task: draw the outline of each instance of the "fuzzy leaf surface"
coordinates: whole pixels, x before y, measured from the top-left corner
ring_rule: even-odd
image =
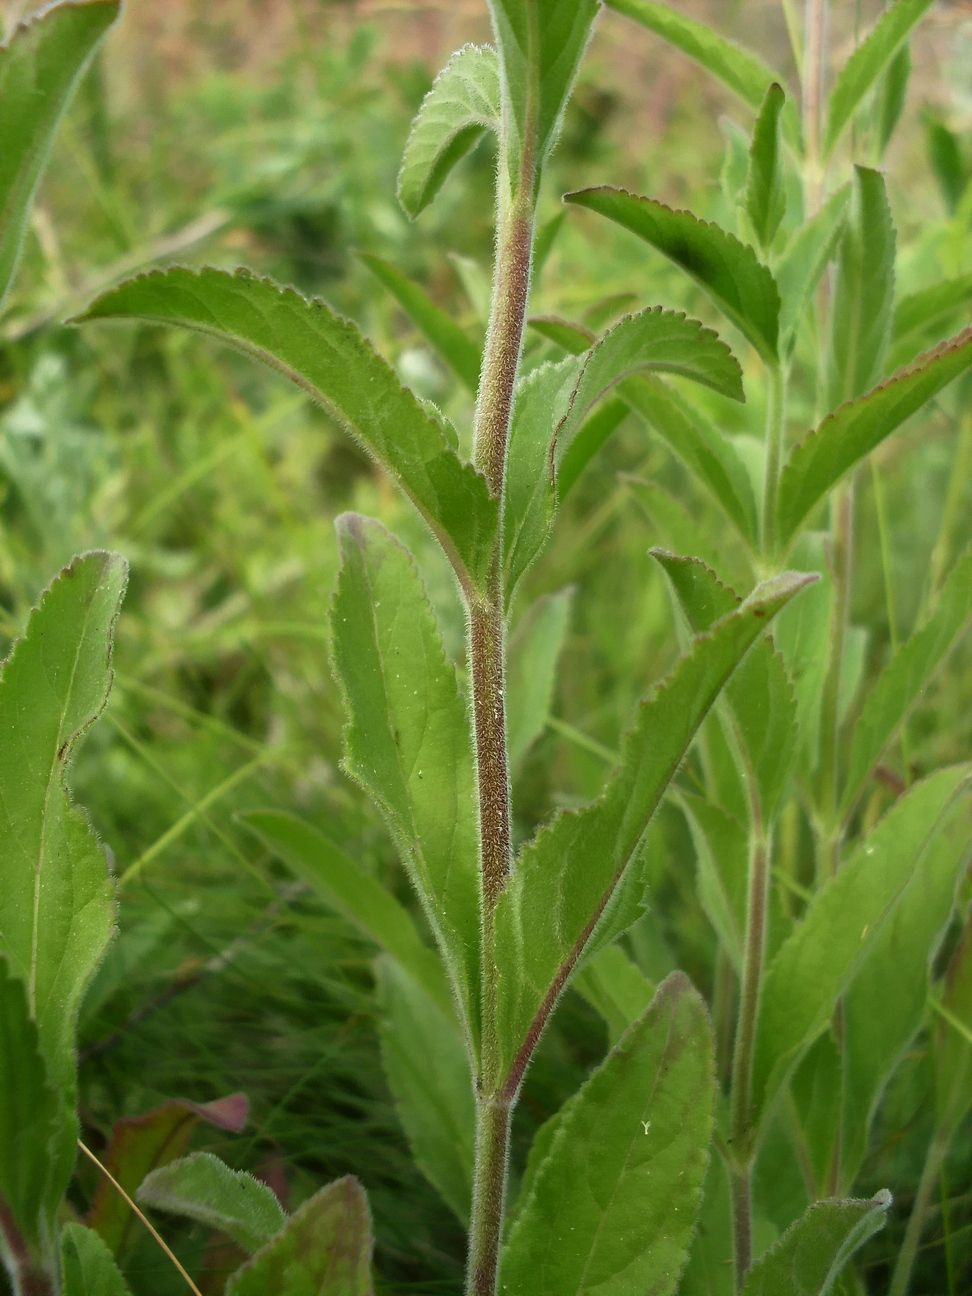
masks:
[[[478,1034],[480,905],[476,785],[469,720],[453,666],[446,658],[436,622],[410,555],[377,521],[347,513],[336,522],[342,563],[331,618],[335,664],[343,688],[349,720],[345,735],[345,769],[373,798],[384,816],[438,940],[472,1039]]]
[[[500,1283],[501,1296],[625,1296],[634,1291],[670,1296],[676,1289],[694,1227],[706,1164],[715,1092],[713,1046],[704,1004],[683,973],[673,973],[661,986],[646,1012],[633,1024],[597,1070],[554,1118],[555,1129],[517,1216],[504,1251]]]
[[[765,250],[770,246],[786,211],[786,203],[780,123],[786,97],[780,85],[774,81],[767,90],[754,126],[745,199],[745,205],[760,247]]]
[[[359,253],[359,258],[396,299],[409,317],[469,391],[475,396],[478,388],[481,359],[481,349],[452,318],[428,296],[422,288],[387,261],[371,254]]]
[[[386,956],[378,961],[381,1011],[380,1038],[384,1069],[400,1120],[417,1164],[462,1224],[468,1225],[471,1206],[475,1141],[475,1102],[467,1054],[453,1014],[446,1015],[407,972]]]
[[[138,1201],[160,1210],[194,1220],[225,1234],[250,1254],[268,1243],[286,1224],[286,1216],[272,1190],[248,1173],[233,1170],[217,1157],[205,1152],[198,1152],[152,1171],[143,1181],[136,1194]]]
[[[501,93],[511,132],[508,160],[516,189],[521,168],[540,167],[557,138],[564,109],[590,36],[592,24],[600,6],[597,0],[488,0],[499,50]]]
[[[500,85],[498,59],[493,48],[466,45],[452,56],[425,97],[411,128],[398,178],[398,198],[407,215],[414,218],[434,199],[453,168],[474,146],[488,129],[498,133],[500,113]]]
[[[686,211],[672,209],[655,200],[608,187],[599,187],[568,194],[565,201],[594,210],[638,235],[681,268],[710,295],[715,303],[769,362],[776,360],[779,329],[780,295],[770,270],[759,261],[753,249],[716,225],[701,220]]]
[[[606,0],[609,7],[631,18],[680,50],[713,75],[757,113],[770,86],[779,76],[755,55],[730,42],[705,24],[678,11],[672,5],[651,0]],[[799,120],[789,104],[784,119],[787,140],[799,151]]]
[[[784,1082],[803,1053],[829,1022],[837,998],[851,984],[854,974],[875,947],[878,936],[929,849],[951,803],[970,776],[966,766],[944,769],[920,782],[901,798],[842,864],[834,878],[816,894],[802,920],[772,959],[764,978],[755,1047],[753,1093],[754,1127],[766,1117]]]
[[[2,309],[18,266],[36,192],[47,163],[60,122],[92,54],[119,13],[119,0],[89,0],[85,2],[54,5],[14,28],[8,41],[0,47],[0,102],[4,106],[0,120],[0,305]]]
[[[605,1019],[612,1047],[616,1044],[630,1026],[642,1016],[651,1002],[657,988],[628,956],[618,944],[605,947],[584,963],[572,982],[573,988]]]
[[[443,432],[352,323],[334,314],[321,299],[309,299],[250,273],[176,268],[138,277],[99,297],[75,322],[126,318],[187,328],[214,337],[278,370],[318,402],[381,463],[430,524],[449,554],[464,566],[474,581],[484,575],[497,526],[497,507],[482,476],[456,456]]]
[[[816,1202],[784,1234],[774,1246],[755,1262],[745,1281],[743,1296],[828,1296],[841,1270],[854,1253],[872,1236],[884,1226],[891,1201],[891,1194],[882,1190],[873,1200],[833,1199]]]
[[[955,565],[940,592],[936,606],[926,624],[902,645],[877,680],[865,700],[861,713],[854,726],[842,803],[842,813],[846,815],[853,808],[876,764],[943,661],[967,627],[972,616],[972,550],[967,550]]]
[[[444,1013],[453,1013],[453,1001],[447,978],[436,954],[422,939],[410,914],[381,883],[365,871],[316,827],[286,812],[270,810],[244,813],[240,818],[296,875],[306,881],[325,904],[343,917],[368,939],[393,958],[416,980]]]
[[[509,640],[507,672],[507,735],[510,766],[514,771],[546,726],[553,697],[557,665],[567,631],[574,588],[569,587],[557,593],[545,595],[535,601],[521,618]]]
[[[792,449],[781,473],[777,515],[777,532],[784,544],[794,536],[802,521],[844,475],[905,421],[972,364],[972,327],[928,352],[865,395],[839,408]]]
[[[497,1025],[502,1065],[516,1086],[525,1057],[521,1050],[536,1039],[599,921],[610,921],[611,902],[649,822],[709,710],[742,659],[775,615],[812,577],[789,572],[758,587],[741,607],[718,623],[709,634],[697,638],[690,652],[638,708],[634,725],[623,742],[621,763],[598,800],[581,811],[562,813],[525,847],[496,908],[496,946],[499,971]]]
[[[347,1176],[328,1185],[305,1202],[276,1237],[231,1276],[226,1287],[226,1296],[341,1296],[375,1296],[370,1273],[373,1244],[370,1212],[365,1194],[357,1178]]]
[[[896,0],[886,9],[872,30],[857,47],[845,63],[829,96],[824,142],[824,156],[830,153],[851,121],[866,95],[894,57],[903,43],[931,5],[934,0]]]
[[[130,1290],[109,1249],[97,1233],[81,1224],[68,1222],[61,1233],[62,1296],[131,1296]]]

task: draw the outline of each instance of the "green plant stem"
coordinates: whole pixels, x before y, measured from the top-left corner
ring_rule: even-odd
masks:
[[[813,216],[819,208],[823,186],[823,168],[821,155],[827,35],[829,8],[828,0],[806,0],[804,53],[801,74],[803,128],[806,153],[805,176],[808,216]]]
[[[849,616],[853,545],[854,488],[852,480],[836,489],[831,501],[831,550],[830,561],[834,593],[829,666],[824,686],[821,720],[820,823],[818,829],[818,882],[832,877],[837,869],[842,835],[841,828],[837,821],[840,769],[839,755],[841,679]]]
[[[473,1193],[473,1203],[467,1263],[467,1296],[494,1296],[498,1277],[499,1254],[505,1207],[507,1169],[512,1102],[501,1095],[494,1095],[480,1103],[477,1118],[476,1160]]]
[[[786,374],[782,365],[773,365],[768,370],[764,486],[763,499],[762,538],[764,556],[772,559],[776,548],[776,529],[775,525],[778,484],[782,454],[786,399]]]
[[[925,1221],[941,1168],[949,1146],[948,1134],[940,1127],[936,1131],[928,1150],[901,1248],[898,1254],[887,1296],[906,1296]]]
[[[735,1288],[737,1295],[742,1293],[746,1277],[752,1261],[752,1234],[751,1167],[733,1169],[731,1175],[735,1277]]]

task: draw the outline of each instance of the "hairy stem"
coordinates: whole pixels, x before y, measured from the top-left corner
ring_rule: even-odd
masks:
[[[737,1296],[741,1296],[745,1283],[745,1279],[752,1262],[752,1216],[751,1193],[751,1168],[748,1166],[743,1169],[734,1169],[731,1174],[735,1276],[735,1289]]]
[[[469,620],[469,645],[472,676],[473,709],[476,749],[484,904],[488,924],[510,869],[510,797],[505,716],[505,617],[501,598],[488,597],[471,605]]]
[[[898,1255],[887,1296],[906,1296],[933,1192],[945,1157],[947,1153],[949,1140],[943,1130],[938,1129],[929,1147],[906,1230],[903,1243]]]
[[[504,1216],[510,1127],[512,1103],[500,1095],[494,1095],[480,1103],[477,1120],[477,1134],[473,1205],[467,1265],[466,1296],[494,1296],[498,1278],[499,1255]]]

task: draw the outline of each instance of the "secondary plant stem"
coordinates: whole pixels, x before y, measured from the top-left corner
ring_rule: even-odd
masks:
[[[481,1103],[478,1111],[476,1155],[472,1216],[467,1266],[466,1296],[494,1296],[498,1275],[499,1252],[504,1218],[509,1137],[512,1103],[500,1095],[494,1095]]]

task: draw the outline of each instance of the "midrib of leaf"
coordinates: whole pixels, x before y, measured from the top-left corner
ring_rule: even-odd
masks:
[[[85,641],[94,600],[89,600],[84,614],[83,631],[77,638],[74,657],[57,737],[57,751],[48,776],[38,851],[34,872],[31,943],[31,955],[28,986],[28,1002],[31,1016],[36,1018],[36,985],[39,956],[39,917],[43,863],[50,802],[60,792],[59,781],[62,751],[73,735],[64,736],[65,715],[72,695],[79,661]]]

